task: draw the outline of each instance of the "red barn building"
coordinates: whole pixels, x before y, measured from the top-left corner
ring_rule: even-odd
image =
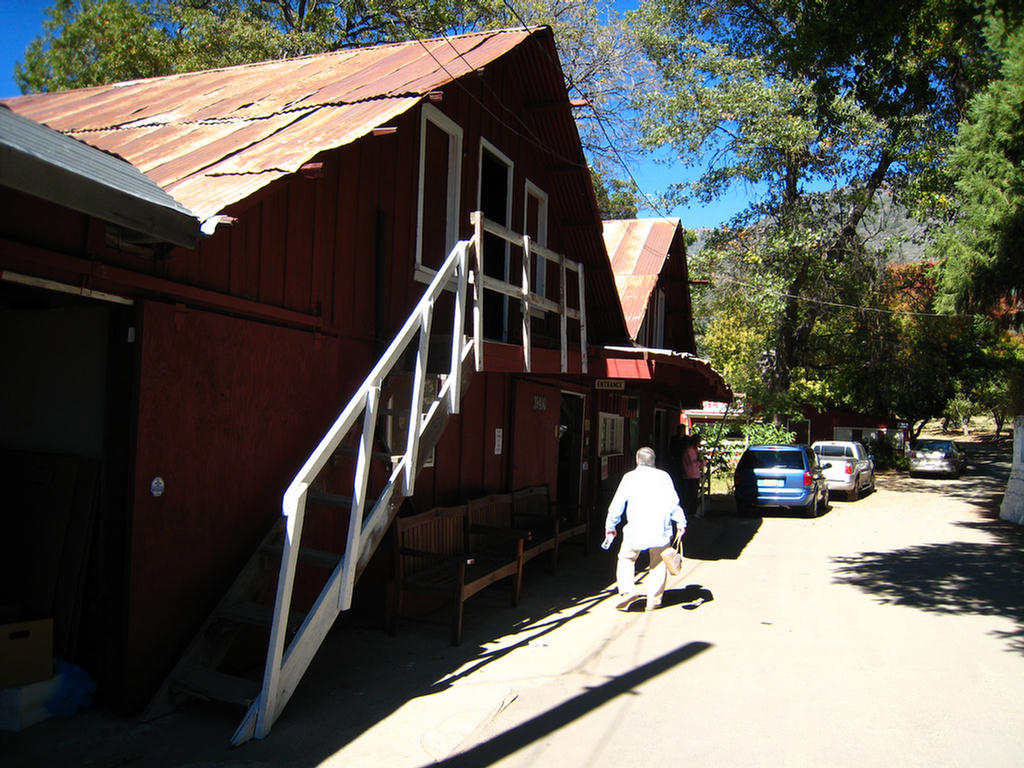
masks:
[[[126,160],[201,221],[207,237],[192,248],[166,243],[133,227],[91,220],[71,229],[60,224],[48,202],[4,189],[3,223],[0,268],[123,297],[131,303],[107,311],[104,332],[127,343],[92,360],[85,375],[106,410],[100,424],[58,423],[51,416],[74,387],[53,390],[53,398],[7,404],[46,429],[31,447],[5,434],[5,451],[64,452],[63,429],[92,431],[93,454],[113,480],[96,494],[96,520],[80,552],[106,588],[107,621],[83,623],[109,646],[102,658],[80,657],[108,699],[136,709],[152,695],[208,617],[276,527],[284,552],[267,676],[241,738],[266,733],[296,682],[340,608],[377,604],[384,577],[371,561],[394,516],[403,505],[422,510],[488,492],[544,483],[577,521],[602,516],[600,477],[602,426],[597,390],[627,370],[654,389],[669,385],[675,425],[680,404],[718,397],[725,387],[710,368],[667,353],[633,352],[602,237],[602,228],[550,29],[482,32],[6,100],[13,111]],[[293,559],[301,541],[338,554],[340,563],[313,605],[294,652],[281,659],[290,601],[317,594]],[[34,369],[4,367],[6,380],[23,383],[52,374],[42,354]],[[0,319],[2,334],[23,333],[5,304]],[[55,319],[54,335],[73,334],[75,319]]]

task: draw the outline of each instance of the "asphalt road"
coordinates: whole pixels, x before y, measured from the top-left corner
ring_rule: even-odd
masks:
[[[580,768],[640,766],[776,767],[965,766],[991,768],[1024,766],[1024,529],[999,520],[996,509],[1009,472],[1007,447],[995,451],[975,445],[971,470],[959,480],[880,477],[877,491],[853,503],[836,500],[827,514],[812,520],[779,513],[744,519],[722,510],[691,524],[683,574],[671,578],[664,608],[652,613],[613,610],[614,556],[601,550],[569,557],[556,578],[532,568],[519,609],[509,609],[502,598],[471,600],[467,607],[465,641],[457,648],[448,647],[444,628],[410,625],[391,639],[376,626],[342,625],[333,633],[269,737],[232,750],[227,743],[241,713],[201,704],[145,725],[91,709],[66,720],[55,718],[16,734],[0,733],[0,766],[137,766],[179,768],[298,766],[417,768],[428,765]]]
[[[854,503],[835,501],[829,513],[813,521],[776,513],[746,520],[719,514],[694,527],[687,569],[676,581],[675,605],[653,614],[628,614],[592,642],[580,665],[565,675],[519,691],[518,698],[477,737],[477,745],[450,765],[636,766],[658,764],[689,766],[1024,766],[1024,537],[1021,530],[996,519],[995,508],[1008,471],[1004,453],[977,447],[969,473],[958,480],[881,477],[876,492]]]

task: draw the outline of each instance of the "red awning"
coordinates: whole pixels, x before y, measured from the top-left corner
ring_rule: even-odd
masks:
[[[588,374],[599,379],[616,379],[628,381],[647,381],[677,390],[677,395],[684,405],[698,406],[705,400],[731,402],[733,398],[732,390],[719,372],[714,369],[709,361],[686,353],[637,347],[604,347],[591,349],[588,359]]]

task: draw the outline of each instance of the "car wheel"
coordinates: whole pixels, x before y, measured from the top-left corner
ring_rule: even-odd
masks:
[[[848,495],[851,502],[858,500],[860,495],[860,476],[858,475],[854,480],[853,486],[851,490]]]
[[[738,515],[742,517],[750,517],[753,513],[753,504],[749,502],[736,501],[736,510]]]
[[[809,518],[816,518],[819,514],[819,500],[816,494],[813,501],[813,502],[806,507],[805,515]]]

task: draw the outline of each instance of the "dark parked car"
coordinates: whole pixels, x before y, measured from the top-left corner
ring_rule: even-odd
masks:
[[[734,489],[737,511],[742,514],[750,514],[755,507],[781,507],[802,509],[806,516],[815,517],[828,508],[828,485],[822,470],[831,464],[820,464],[815,453],[807,445],[760,445],[748,447],[739,460],[734,477]]]
[[[937,439],[923,439],[916,442],[909,454],[909,471],[911,476],[918,474],[940,474],[957,477],[965,470],[967,461],[966,454],[954,441]]]

